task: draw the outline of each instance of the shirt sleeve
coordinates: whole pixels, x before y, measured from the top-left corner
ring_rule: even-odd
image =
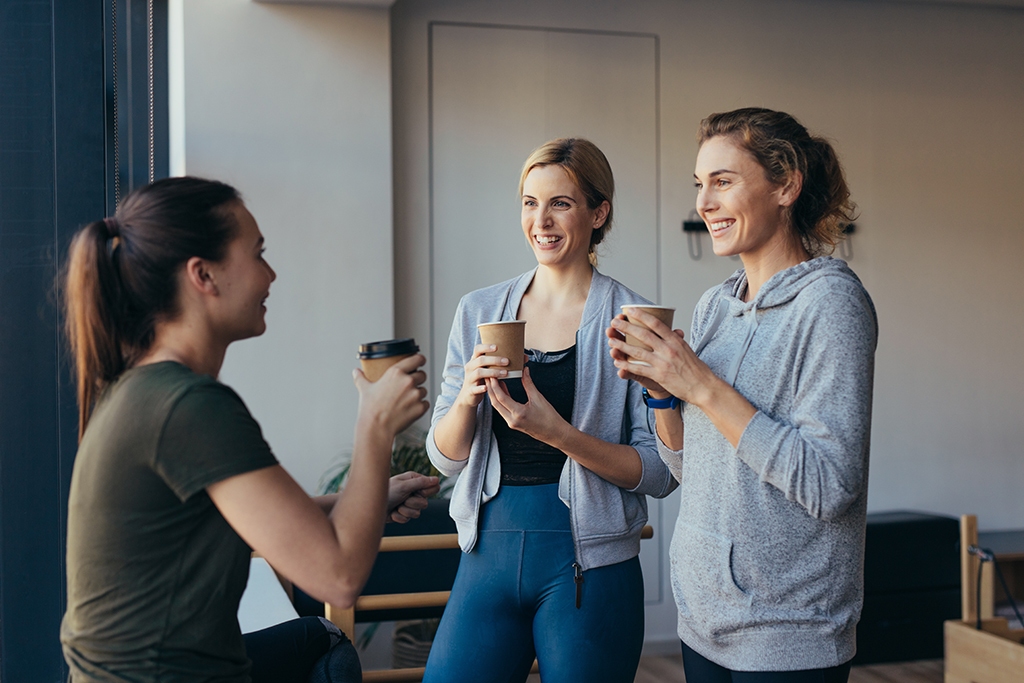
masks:
[[[454,476],[468,465],[469,458],[462,460],[453,460],[444,455],[437,446],[434,438],[436,425],[452,407],[460,392],[465,378],[465,364],[472,356],[474,343],[470,343],[467,349],[465,311],[465,297],[457,307],[449,337],[440,395],[436,399],[430,426],[426,440],[426,450],[433,465],[445,476]]]
[[[847,292],[836,292],[818,302],[817,312],[802,334],[811,351],[803,364],[792,411],[786,416],[773,416],[759,410],[748,424],[736,449],[736,455],[756,472],[762,480],[780,490],[786,498],[801,505],[816,519],[835,519],[866,491],[872,403],[874,356],[877,334],[875,319],[866,298]]]
[[[632,492],[645,494],[658,498],[664,498],[678,486],[678,480],[659,455],[658,439],[651,425],[654,419],[642,398],[641,392],[642,388],[637,382],[629,381],[627,391],[626,419],[629,430],[629,443],[638,453],[642,467],[641,480]]]
[[[212,484],[237,475],[275,465],[277,461],[263,437],[259,426],[237,394],[225,385],[212,382],[193,387],[180,398],[170,412],[157,447],[154,469],[180,500],[184,501]]]

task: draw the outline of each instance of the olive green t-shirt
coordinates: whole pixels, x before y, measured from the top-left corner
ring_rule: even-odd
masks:
[[[248,578],[250,549],[224,520],[204,488],[229,477],[277,464],[257,425],[237,393],[207,375],[199,375],[177,363],[165,362],[127,370],[105,391],[97,405],[78,450],[71,483],[67,535],[67,610],[61,626],[61,641],[74,683],[83,681],[168,683],[208,681],[248,683],[249,664],[237,618],[237,608]]]

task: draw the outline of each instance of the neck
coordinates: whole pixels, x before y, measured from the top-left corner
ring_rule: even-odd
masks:
[[[183,319],[167,322],[158,322],[155,329],[154,341],[150,348],[135,365],[139,366],[168,361],[178,362],[198,374],[205,374],[217,378],[221,369],[228,344],[218,340],[203,326],[195,325],[193,321]]]
[[[747,292],[744,300],[749,301],[756,297],[759,291],[766,281],[777,273],[810,259],[810,256],[798,238],[792,237],[791,231],[779,231],[779,239],[772,240],[755,251],[740,254],[747,277]]]
[[[534,300],[554,308],[564,305],[572,305],[586,300],[593,275],[593,268],[588,259],[566,267],[539,266],[528,291]]]

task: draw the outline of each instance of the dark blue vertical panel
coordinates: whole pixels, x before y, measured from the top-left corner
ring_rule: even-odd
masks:
[[[66,675],[57,635],[64,606],[64,530],[66,494],[75,448],[75,410],[59,333],[60,323],[54,284],[69,237],[78,225],[105,213],[104,0],[13,0],[0,5],[0,680],[23,683],[64,681]]]

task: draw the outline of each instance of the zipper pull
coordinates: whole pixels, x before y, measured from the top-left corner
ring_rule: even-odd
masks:
[[[576,596],[575,603],[576,609],[580,609],[581,607],[582,585],[584,580],[581,567],[578,563],[574,562],[572,566],[574,570],[574,581],[576,588]]]

